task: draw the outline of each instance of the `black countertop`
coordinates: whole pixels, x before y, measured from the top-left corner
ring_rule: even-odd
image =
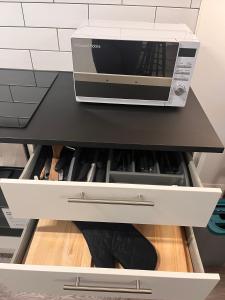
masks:
[[[0,127],[22,128],[27,126],[33,115],[44,98],[48,91],[51,87],[59,72],[34,71],[28,70],[0,69]]]
[[[0,128],[0,142],[4,143],[45,144],[67,144],[73,146],[106,147],[166,150],[174,150],[204,152],[223,152],[223,146],[193,92],[190,91],[185,108],[159,107],[132,106],[99,104],[77,103],[75,100],[72,73],[68,72],[59,72],[58,76],[30,122],[26,128]]]

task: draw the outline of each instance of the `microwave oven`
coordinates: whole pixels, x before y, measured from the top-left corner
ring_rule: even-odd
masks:
[[[76,101],[101,103],[120,104],[148,105],[183,107],[185,106],[199,46],[199,42],[197,38],[185,24],[159,24],[124,22],[116,23],[110,22],[100,23],[84,26],[77,29],[71,39],[73,63],[74,85],[75,89]]]

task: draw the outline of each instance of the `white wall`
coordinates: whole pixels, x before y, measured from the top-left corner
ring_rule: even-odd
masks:
[[[158,22],[185,23],[194,31],[196,26],[201,0],[0,0],[0,68],[12,68],[64,70],[72,70],[72,61],[70,43],[70,37],[74,29],[80,24],[88,20],[88,18],[95,19],[136,20],[137,21]]]
[[[196,68],[194,74],[192,85],[206,113],[224,144],[225,144],[225,0],[202,0],[202,2],[197,29],[197,35],[201,42],[201,45]],[[225,188],[225,154],[207,154],[203,162],[200,174],[204,183],[215,184],[224,184]]]

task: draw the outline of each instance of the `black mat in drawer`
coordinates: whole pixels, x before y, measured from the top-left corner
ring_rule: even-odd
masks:
[[[21,128],[26,127],[33,116],[38,107],[41,103],[55,80],[58,74],[57,72],[42,71],[20,70],[16,70],[0,69],[0,127],[16,127]]]

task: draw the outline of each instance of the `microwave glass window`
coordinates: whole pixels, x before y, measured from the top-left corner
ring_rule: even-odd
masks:
[[[108,40],[81,40],[77,39],[75,46],[75,50],[77,54],[74,58],[75,62],[74,66],[75,72],[81,72],[106,74],[143,76],[158,77],[165,77],[172,78],[178,50],[178,43],[166,42],[154,42],[132,41]]]
[[[103,40],[97,40],[99,41],[92,40],[92,53],[93,61],[97,73],[111,74],[132,75],[162,77],[172,77],[176,60],[178,48],[178,43],[154,42],[125,41]]]

